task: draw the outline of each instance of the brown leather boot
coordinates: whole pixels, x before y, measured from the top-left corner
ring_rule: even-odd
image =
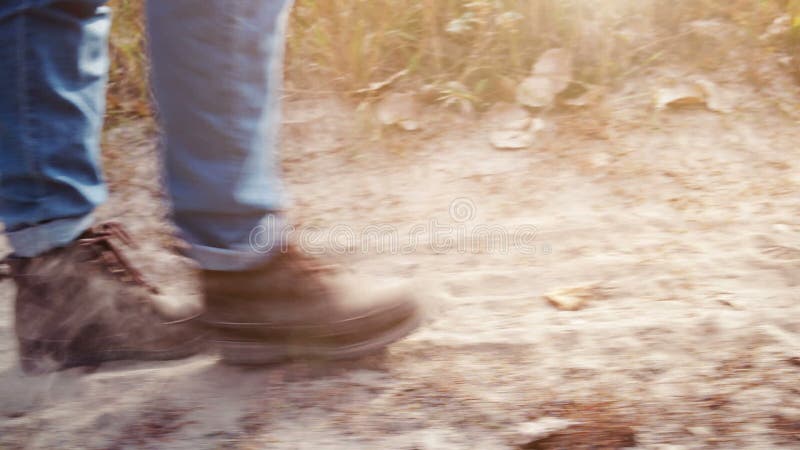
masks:
[[[140,273],[133,268],[112,241],[115,236],[130,244],[130,239],[118,224],[110,223],[93,227],[72,244],[32,258],[8,257],[10,276],[16,282],[15,323],[21,366],[27,373],[43,373],[76,366],[93,365],[112,360],[166,360],[190,356],[205,347],[205,330],[188,320],[169,321],[158,313],[152,301],[156,289],[145,282]]]
[[[294,359],[337,359],[354,358],[377,351],[411,333],[421,322],[420,306],[406,290],[379,289],[373,284],[346,279],[331,268],[324,268],[294,247],[289,247],[288,251],[278,252],[263,266],[253,270],[237,272],[203,271],[202,277],[207,309],[202,320],[218,331],[217,337],[223,361],[232,364],[265,364]]]

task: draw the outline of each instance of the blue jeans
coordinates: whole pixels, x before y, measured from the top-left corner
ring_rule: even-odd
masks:
[[[191,246],[191,255],[204,268],[216,270],[241,270],[260,264],[267,257],[268,239],[276,239],[284,202],[276,156],[284,29],[291,0],[156,0],[148,2],[147,13],[153,86],[163,133],[163,162],[166,184],[171,200],[173,220]],[[0,219],[17,256],[30,257],[70,243],[91,225],[93,210],[107,198],[99,161],[99,146],[109,59],[107,45],[111,16],[104,0],[1,0],[0,5]],[[259,229],[259,248],[251,246],[250,235]]]

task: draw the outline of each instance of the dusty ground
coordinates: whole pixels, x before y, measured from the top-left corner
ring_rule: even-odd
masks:
[[[370,224],[393,225],[404,244],[418,225],[449,224],[451,233],[484,244],[464,249],[455,241],[441,242],[427,230],[412,251],[390,254],[373,251],[341,256],[356,272],[413,280],[438,313],[437,321],[375,358],[328,367],[300,363],[272,368],[246,369],[221,366],[211,354],[168,364],[110,364],[93,371],[75,370],[26,379],[17,372],[10,322],[12,283],[1,285],[0,379],[0,449],[100,448],[217,449],[294,448],[479,449],[510,448],[800,448],[800,132],[796,123],[767,106],[722,116],[699,108],[655,114],[642,105],[616,106],[598,123],[592,114],[550,114],[545,118],[557,127],[531,149],[505,153],[487,144],[488,120],[448,117],[418,133],[389,133],[382,142],[354,144],[349,110],[332,101],[301,101],[288,104],[284,168],[294,200],[293,222],[309,227],[347,226],[358,232]],[[102,215],[124,219],[137,234],[148,237],[135,256],[153,278],[189,300],[195,295],[188,264],[158,249],[170,245],[157,203],[153,140],[145,125],[130,125],[107,134],[108,166],[114,197]],[[514,231],[533,224],[539,232],[526,246],[493,247],[475,237],[480,225]],[[542,298],[553,289],[591,284],[592,297],[581,311],[561,311]],[[570,419],[574,424],[546,437],[520,436],[519,427],[544,418]]]

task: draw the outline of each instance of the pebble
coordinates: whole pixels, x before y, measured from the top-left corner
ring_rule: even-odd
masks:
[[[517,427],[515,439],[515,445],[526,445],[543,439],[557,432],[579,423],[575,421],[553,417],[543,417],[534,421],[522,423]]]

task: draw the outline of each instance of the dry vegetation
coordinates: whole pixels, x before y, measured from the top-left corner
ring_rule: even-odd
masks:
[[[113,124],[125,118],[146,116],[150,114],[147,81],[147,72],[146,49],[144,38],[144,20],[142,16],[142,2],[138,0],[114,0],[110,3],[114,9],[114,18],[110,48],[112,56],[112,62],[107,99],[107,107],[108,117]]]
[[[296,363],[253,370],[222,365],[213,354],[173,363],[124,363],[28,378],[17,371],[13,321],[0,321],[0,449],[109,448],[230,449],[271,448],[526,449],[797,449],[800,442],[800,301],[800,145],[800,0],[296,0],[288,39],[287,78],[281,168],[295,201],[288,217],[298,230],[329,238],[330,261],[366,278],[414,283],[435,318],[415,334],[375,358],[339,364]],[[115,11],[108,124],[103,151],[111,198],[97,216],[126,223],[139,240],[130,257],[172,302],[202,302],[193,264],[179,256],[169,228],[150,113],[141,0],[111,0]],[[537,91],[520,97],[520,87],[565,81],[567,85],[538,106]],[[400,251],[379,250],[371,230],[395,229]],[[0,284],[0,317],[13,317],[11,282]],[[537,230],[535,242],[492,241],[532,226]],[[579,107],[583,90],[605,93],[604,99]],[[469,221],[456,220],[460,204],[475,215]],[[342,224],[359,236],[338,241]],[[447,104],[471,110],[470,114],[446,110]]]
[[[600,3],[588,0],[349,0],[337,1],[297,0],[293,11],[286,68],[288,93],[340,92],[348,95],[401,72],[396,87],[408,90],[426,89],[434,98],[445,102],[455,97],[471,102],[478,110],[498,100],[513,98],[514,89],[543,50],[555,47],[569,48],[575,57],[575,89],[596,85],[608,86],[652,66],[677,60],[688,61],[702,69],[747,70],[755,83],[760,82],[758,72],[751,69],[767,56],[783,56],[783,67],[800,80],[800,0],[608,0]],[[114,62],[108,109],[112,120],[148,114],[141,0],[112,0],[116,18],[112,43]],[[741,61],[730,61],[719,46],[743,48]]]

